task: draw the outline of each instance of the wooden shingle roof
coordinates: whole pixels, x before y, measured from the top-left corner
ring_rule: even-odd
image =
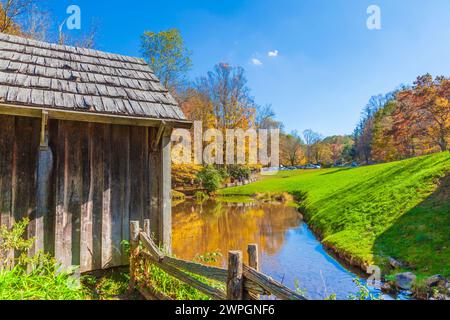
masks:
[[[162,85],[144,60],[136,58],[102,52],[94,50],[58,45],[21,38],[0,33],[0,104],[23,106],[124,116],[174,120],[184,120],[185,116],[174,99]]]

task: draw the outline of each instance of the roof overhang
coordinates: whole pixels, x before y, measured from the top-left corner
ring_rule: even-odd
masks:
[[[97,123],[121,125],[147,127],[159,127],[163,124],[173,128],[179,128],[190,129],[193,122],[186,120],[158,119],[154,118],[138,117],[104,114],[90,112],[86,112],[48,108],[42,108],[25,106],[11,105],[0,103],[0,114],[5,115],[21,116],[25,117],[42,118],[44,113],[50,119],[70,121],[75,121]]]

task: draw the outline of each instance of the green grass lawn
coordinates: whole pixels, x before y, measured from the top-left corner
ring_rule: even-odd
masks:
[[[439,154],[379,165],[349,169],[327,169],[323,170],[283,172],[274,177],[268,177],[257,183],[245,186],[222,190],[220,195],[251,195],[268,192],[286,192],[303,195],[304,199],[301,205],[311,227],[323,235],[323,242],[345,256],[351,257],[356,264],[366,266],[371,264],[386,265],[387,257],[392,257],[408,264],[410,268],[420,276],[440,273],[445,276],[450,276],[450,156],[449,151]]]

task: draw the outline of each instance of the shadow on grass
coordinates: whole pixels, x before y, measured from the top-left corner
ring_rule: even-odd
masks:
[[[347,171],[354,169],[356,168],[340,168],[342,169],[337,169],[333,171],[328,172],[320,174],[321,176],[330,175]]]
[[[450,173],[447,173],[440,181],[439,186],[435,192],[418,205],[407,212],[394,222],[392,226],[378,237],[375,241],[373,249],[373,253],[378,257],[392,257],[406,263],[408,268],[420,275],[429,275],[440,274],[446,277],[450,276]],[[386,262],[386,259],[378,259],[377,263],[381,265]]]

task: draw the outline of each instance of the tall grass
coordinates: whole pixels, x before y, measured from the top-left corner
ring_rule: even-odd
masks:
[[[28,252],[33,245],[35,239],[25,239],[24,236],[29,222],[26,218],[24,221],[17,223],[10,229],[5,226],[0,226],[0,300],[80,300],[86,298],[86,293],[81,286],[78,280],[72,276],[70,270],[62,270],[61,266],[57,263],[55,259],[48,255],[41,252],[29,257]],[[11,258],[10,251],[14,250],[20,255]]]
[[[303,171],[282,172],[277,176],[267,178],[260,182],[245,186],[222,190],[221,195],[255,195],[259,193],[273,193],[288,192],[294,195],[301,195],[302,210],[311,227],[322,234],[324,243],[361,265],[376,264],[389,269],[388,258],[392,257],[405,263],[419,275],[432,275],[437,273],[450,277],[450,250],[448,244],[450,229],[449,217],[450,209],[450,184],[448,183],[450,171],[450,152],[444,152],[437,154],[384,164],[351,169],[334,169]]]

